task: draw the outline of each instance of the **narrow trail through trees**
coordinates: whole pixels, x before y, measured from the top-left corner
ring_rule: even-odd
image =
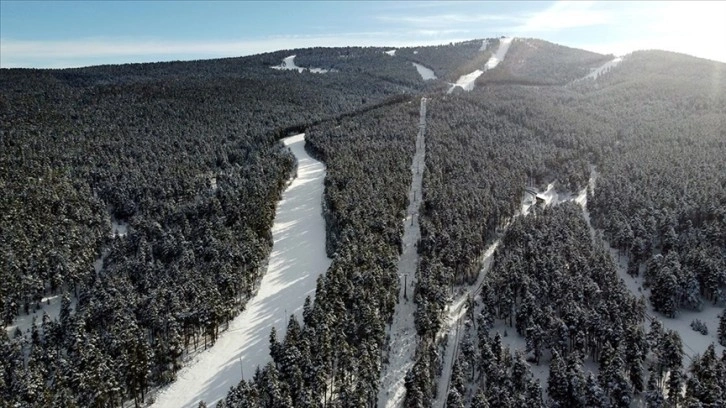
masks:
[[[404,223],[403,250],[398,263],[398,271],[401,287],[398,302],[394,312],[393,321],[388,330],[388,363],[383,365],[381,376],[381,384],[378,395],[378,408],[389,408],[401,406],[404,400],[405,392],[404,385],[406,374],[413,365],[417,339],[414,317],[416,306],[413,300],[414,279],[416,275],[419,259],[416,245],[420,238],[419,211],[422,199],[422,184],[425,159],[426,100],[422,97],[420,107],[420,118],[418,132],[416,140],[416,149],[411,167],[412,181],[408,194],[408,206]]]
[[[283,140],[297,159],[297,175],[287,187],[278,204],[272,229],[273,247],[269,257],[268,268],[260,284],[258,292],[248,303],[244,311],[237,316],[212,347],[198,355],[194,361],[178,373],[177,380],[158,394],[154,407],[196,407],[200,400],[211,406],[226,396],[231,386],[236,386],[243,377],[249,380],[253,376],[258,365],[263,366],[271,360],[269,352],[269,336],[273,326],[277,332],[278,339],[283,339],[291,313],[301,320],[302,308],[306,296],[314,296],[317,277],[328,269],[330,262],[325,253],[325,224],[321,212],[325,166],[308,155],[304,148],[305,142],[304,133]]]

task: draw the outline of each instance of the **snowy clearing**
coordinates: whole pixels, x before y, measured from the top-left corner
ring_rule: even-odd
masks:
[[[398,263],[398,273],[402,289],[399,294],[398,302],[394,311],[393,322],[386,332],[389,338],[388,347],[388,363],[383,366],[381,372],[381,385],[378,395],[378,408],[391,408],[402,406],[405,395],[405,386],[404,382],[407,371],[413,366],[417,340],[416,329],[414,321],[414,313],[417,307],[413,301],[413,292],[414,286],[412,281],[415,277],[419,261],[416,245],[420,238],[420,229],[418,216],[421,203],[423,167],[425,163],[425,153],[426,99],[421,99],[419,128],[416,140],[416,149],[411,167],[412,181],[408,194],[409,203],[404,223],[403,250]]]
[[[679,310],[677,318],[668,318],[655,311],[649,299],[650,290],[643,287],[644,279],[642,275],[634,277],[627,273],[629,257],[620,255],[618,250],[611,247],[607,241],[602,238],[602,231],[595,229],[590,222],[590,216],[586,206],[586,196],[581,205],[594,242],[601,242],[603,246],[611,256],[621,280],[635,297],[645,296],[647,305],[646,314],[649,320],[656,318],[661,321],[666,329],[677,331],[682,339],[684,352],[683,362],[684,366],[688,366],[695,355],[703,355],[710,344],[714,344],[716,352],[719,356],[724,349],[717,341],[717,332],[720,314],[724,312],[724,308],[716,306],[708,302],[704,302],[704,306],[702,311]],[[694,319],[698,319],[705,323],[708,329],[708,334],[704,335],[691,329],[690,324]],[[589,188],[594,191],[598,174],[593,168],[591,174]]]
[[[601,75],[609,71],[613,68],[617,66],[624,59],[621,57],[617,57],[609,61],[599,67],[595,68],[586,76],[576,80],[574,82],[590,79],[595,80]]]
[[[387,51],[384,52],[384,53],[390,56],[395,56],[395,54],[397,50],[395,49]]]
[[[300,67],[295,64],[294,59],[297,55],[291,55],[291,56],[284,58],[282,63],[277,66],[271,66],[270,68],[278,70],[296,70],[300,72],[307,70],[312,73],[326,73],[332,71],[327,69],[319,68],[310,68]]]
[[[111,224],[112,226],[112,236],[117,237],[122,237],[127,235],[128,223],[114,219],[112,218]]]
[[[488,59],[483,70],[478,69],[468,74],[461,76],[449,89],[446,93],[451,93],[456,87],[460,87],[466,91],[470,91],[473,90],[475,84],[475,80],[486,71],[495,68],[500,62],[504,60],[513,39],[512,37],[500,39],[499,45],[496,52]],[[485,49],[484,44],[481,45]]]
[[[284,192],[277,208],[272,232],[274,244],[270,255],[267,271],[262,280],[257,294],[248,302],[246,309],[235,318],[213,346],[196,356],[193,362],[178,373],[176,381],[160,392],[156,399],[155,407],[196,407],[201,399],[212,406],[225,397],[230,388],[237,385],[242,378],[250,379],[258,366],[262,366],[271,360],[269,353],[269,335],[273,326],[278,331],[278,340],[283,338],[291,314],[295,314],[301,322],[302,306],[306,296],[314,296],[317,277],[328,269],[330,262],[325,253],[325,224],[321,212],[325,168],[323,164],[310,157],[304,149],[304,133],[283,140],[298,160],[297,175]]]
[[[413,64],[424,81],[429,80],[437,79],[437,78],[433,70],[423,65],[413,62],[411,63]]]
[[[22,314],[16,317],[12,324],[5,327],[5,330],[9,338],[13,339],[15,330],[20,329],[24,335],[29,336],[33,321],[35,319],[37,326],[40,327],[44,314],[47,314],[52,321],[57,320],[59,316],[62,297],[62,294],[56,294],[42,298],[39,309],[30,311],[30,314]],[[71,311],[75,310],[76,300],[74,296],[70,296],[71,302],[70,309]]]

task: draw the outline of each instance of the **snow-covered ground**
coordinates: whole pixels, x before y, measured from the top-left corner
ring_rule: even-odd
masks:
[[[621,280],[634,296],[638,297],[645,296],[647,307],[646,314],[651,318],[656,318],[662,322],[665,328],[678,332],[682,340],[685,355],[683,362],[686,366],[690,363],[690,359],[697,354],[702,355],[710,344],[714,344],[716,352],[719,356],[725,348],[717,343],[717,332],[720,314],[724,312],[724,308],[715,306],[709,302],[705,302],[702,312],[680,310],[676,318],[668,318],[654,310],[649,300],[650,291],[644,288],[643,276],[633,277],[627,273],[628,265],[628,257],[619,255],[618,250],[612,248],[605,239],[595,241],[601,242],[606,250],[610,253]],[[584,199],[580,198],[576,201],[581,205],[593,239],[602,235],[601,231],[594,229],[590,222],[590,217],[586,207],[587,198],[585,194]],[[704,335],[693,330],[689,325],[694,319],[698,319],[705,323],[708,328],[708,335]],[[593,167],[588,188],[594,191],[598,174]]]
[[[482,257],[482,266],[477,281],[471,286],[459,289],[459,293],[455,300],[449,305],[447,319],[439,336],[448,335],[442,373],[439,379],[437,397],[433,405],[437,407],[445,407],[453,364],[458,354],[458,346],[463,328],[461,323],[467,312],[466,302],[469,297],[473,299],[477,296],[484,280],[491,267],[494,254],[500,243],[500,239],[496,239],[487,249]],[[544,201],[544,206],[555,205],[570,201],[586,203],[586,188],[576,194],[566,193],[557,193],[554,188],[554,183],[550,183],[545,190],[541,191],[535,188],[527,188],[535,193],[526,192],[523,198],[520,211],[515,217],[528,215],[532,206],[536,205],[535,197]],[[503,344],[509,345],[512,351],[519,349],[525,350],[526,344],[523,338],[518,335],[515,330],[510,328],[500,321],[495,326],[490,332],[493,337],[497,331],[501,333]],[[529,366],[535,378],[539,380],[543,390],[546,390],[549,373],[549,367],[543,357],[543,363],[538,366]],[[591,363],[587,368],[597,370]],[[503,336],[506,329],[508,336]]]
[[[621,57],[617,57],[605,63],[599,67],[595,68],[587,75],[575,81],[575,82],[590,79],[595,80],[601,75],[609,71],[613,68],[617,66],[624,59]]]
[[[37,310],[31,310],[29,314],[23,314],[19,316],[9,325],[4,328],[10,337],[14,336],[14,332],[19,328],[25,335],[32,326],[33,317],[39,327],[42,322],[42,318],[44,313],[48,315],[51,320],[56,320],[59,316],[62,294],[57,293],[43,297],[40,303],[40,308]],[[109,217],[111,224],[111,229],[110,233],[112,237],[123,237],[127,235],[128,229],[128,223],[115,219],[109,212]],[[103,269],[103,261],[108,254],[108,250],[104,250],[101,255],[93,263],[94,270],[97,274]],[[71,295],[71,311],[75,310],[76,299]]]
[[[429,80],[437,79],[437,78],[433,70],[423,65],[413,62],[411,63],[413,64],[424,81]]]
[[[42,298],[40,310],[33,310],[28,314],[23,314],[15,318],[12,324],[5,327],[8,337],[13,338],[16,330],[20,329],[24,335],[28,335],[32,326],[33,318],[35,318],[38,328],[41,324],[44,313],[48,315],[51,320],[55,320],[59,318],[62,295],[56,294]],[[75,309],[76,301],[75,297],[71,296],[71,311]]]
[[[451,93],[457,86],[467,91],[471,91],[474,87],[476,79],[486,71],[495,68],[500,62],[504,60],[513,39],[510,37],[500,39],[497,50],[489,59],[485,65],[484,69],[478,69],[468,74],[462,76],[448,89],[448,93]],[[486,49],[485,44],[482,44],[482,49]]]
[[[128,224],[127,223],[122,221],[116,220],[112,218],[111,224],[112,226],[112,235],[115,237],[122,237],[127,235]]]
[[[451,376],[453,364],[458,354],[458,346],[462,328],[462,321],[467,312],[467,299],[474,299],[479,293],[482,285],[487,274],[491,268],[494,254],[500,243],[500,239],[497,239],[487,248],[482,256],[481,263],[481,268],[477,280],[474,284],[467,287],[459,288],[457,296],[447,309],[447,316],[437,337],[442,340],[447,335],[447,340],[443,362],[442,372],[437,385],[437,396],[433,404],[434,407],[445,407]]]
[[[282,63],[279,65],[269,67],[278,70],[296,70],[300,72],[307,70],[313,73],[326,73],[331,71],[326,69],[320,68],[310,68],[300,67],[295,64],[294,59],[297,55],[291,55],[291,56],[284,58]]]
[[[408,194],[409,203],[404,221],[403,250],[398,263],[398,271],[401,287],[397,304],[394,311],[393,322],[386,332],[389,338],[388,349],[388,363],[382,367],[381,382],[378,397],[378,408],[392,408],[402,406],[405,393],[404,380],[407,372],[414,364],[414,353],[416,349],[417,339],[414,317],[416,306],[413,301],[414,280],[419,261],[416,245],[420,238],[419,211],[422,195],[422,179],[425,162],[425,138],[426,98],[421,99],[419,128],[416,140],[416,148],[411,167],[412,181]]]
[[[395,56],[397,50],[395,49],[391,49],[393,50],[385,51],[384,53],[390,56]]]
[[[482,39],[482,44],[479,50],[481,52],[485,51],[487,48],[489,44],[489,43],[488,39],[484,39],[483,41]]]
[[[485,66],[487,70],[495,68],[499,63],[503,61],[513,40],[512,36],[500,39],[499,45],[497,50],[488,61]]]
[[[272,326],[276,328],[280,341],[285,332],[290,315],[294,313],[301,322],[302,307],[305,297],[314,295],[317,277],[328,269],[330,262],[325,253],[325,226],[321,211],[325,169],[323,164],[310,157],[304,149],[304,133],[284,139],[284,144],[289,147],[297,159],[297,176],[285,190],[277,207],[272,233],[274,241],[267,271],[262,280],[258,292],[248,303],[245,310],[234,319],[212,347],[196,356],[193,362],[178,373],[177,380],[158,394],[154,407],[196,407],[201,399],[211,407],[228,393],[229,388],[238,384],[244,374],[245,379],[251,379],[257,366],[261,366],[270,361],[269,350],[269,336]]]

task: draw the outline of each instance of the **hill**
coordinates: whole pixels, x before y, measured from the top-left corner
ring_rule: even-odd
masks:
[[[614,57],[518,37],[495,68],[485,70],[501,39],[475,40],[440,46],[391,49],[379,47],[307,48],[217,60],[100,66],[65,70],[0,70],[0,283],[0,308],[7,331],[0,335],[0,398],[11,406],[105,406],[149,402],[149,393],[174,380],[178,370],[195,351],[211,348],[230,320],[254,297],[271,249],[276,204],[295,169],[295,159],[278,140],[295,132],[307,133],[307,152],[327,165],[323,211],[330,268],[317,282],[315,301],[306,303],[301,323],[292,317],[286,332],[271,341],[271,363],[233,388],[221,406],[363,406],[376,404],[394,320],[403,277],[396,265],[406,243],[402,241],[418,131],[426,135],[415,276],[407,276],[416,310],[412,336],[416,359],[402,384],[406,407],[448,402],[453,406],[605,406],[663,399],[716,404],[725,400],[721,361],[715,357],[725,343],[723,309],[726,284],[726,64],[660,51],[636,51],[593,79],[581,79]],[[473,90],[447,94],[447,83],[481,69]],[[701,321],[709,336],[682,327],[684,316]],[[423,80],[412,63],[431,68],[439,79]],[[578,387],[566,388],[567,378],[576,378]],[[685,388],[685,395],[660,391]]]

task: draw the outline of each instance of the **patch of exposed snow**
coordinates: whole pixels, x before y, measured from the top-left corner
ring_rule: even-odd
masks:
[[[414,55],[418,54],[418,50],[414,50],[413,53]]]
[[[483,70],[478,69],[468,74],[462,76],[448,89],[447,93],[451,93],[456,87],[460,87],[466,91],[471,91],[474,87],[476,79],[486,71],[495,68],[500,62],[504,60],[513,39],[514,38],[509,37],[500,39],[498,49],[488,60]]]
[[[291,55],[291,56],[284,58],[282,64],[276,66],[269,67],[278,70],[297,70],[298,72],[302,72],[306,70],[310,71],[312,73],[324,73],[331,72],[331,70],[320,68],[310,68],[300,67],[295,64],[294,59],[297,55]]]
[[[486,71],[480,70],[476,70],[468,74],[463,75],[457,80],[455,84],[450,88],[448,92],[451,93],[455,87],[460,87],[466,91],[470,91],[474,88],[475,80]]]
[[[488,39],[484,39],[483,41],[482,39],[482,44],[479,50],[481,52],[485,51],[487,48],[489,44],[489,43]]]
[[[512,42],[513,38],[509,37],[500,39],[499,45],[497,50],[487,62],[485,66],[487,70],[493,69],[502,61],[503,61],[509,49]]]
[[[390,56],[395,56],[395,54],[397,50],[395,49],[387,51],[384,52],[384,53]]]
[[[235,318],[213,346],[196,356],[193,362],[178,373],[176,381],[158,394],[154,407],[196,407],[201,399],[212,406],[225,397],[231,386],[236,386],[243,377],[250,379],[258,366],[262,366],[271,360],[269,353],[269,335],[272,327],[276,328],[280,341],[284,335],[290,315],[295,314],[301,322],[302,306],[306,296],[314,296],[317,277],[328,269],[330,262],[325,253],[325,224],[321,212],[325,166],[308,155],[304,148],[305,140],[303,133],[283,140],[284,144],[291,149],[298,161],[297,176],[285,190],[278,205],[272,230],[273,244],[267,270],[261,282],[258,292],[247,304],[245,310]]]
[[[398,302],[394,310],[393,322],[386,332],[389,338],[388,347],[388,363],[383,366],[381,372],[381,385],[378,395],[378,408],[393,408],[402,406],[405,395],[405,376],[414,363],[414,354],[417,344],[416,329],[414,319],[416,307],[413,301],[414,285],[412,281],[415,277],[419,261],[416,245],[420,238],[419,211],[422,195],[422,181],[425,156],[426,98],[421,98],[419,129],[416,140],[416,148],[411,167],[412,181],[408,194],[409,204],[407,210],[407,216],[404,220],[403,250],[398,263],[398,273],[402,290],[399,294]]]
[[[617,57],[592,70],[589,74],[584,77],[575,81],[580,81],[589,79],[596,80],[600,75],[604,74],[609,71],[613,68],[617,66],[624,59],[621,57]]]
[[[437,335],[437,339],[442,339],[447,335],[447,341],[443,363],[442,372],[439,378],[437,386],[437,396],[434,402],[433,406],[445,406],[451,375],[453,365],[457,355],[460,335],[462,328],[461,323],[463,318],[467,312],[467,300],[470,298],[475,298],[479,293],[487,274],[491,268],[494,254],[500,243],[500,239],[496,239],[486,250],[482,256],[481,263],[481,268],[477,280],[473,285],[459,289],[457,297],[447,307],[447,315],[441,329]]]
[[[117,237],[122,237],[127,235],[128,225],[128,223],[118,220],[112,218],[111,222],[112,228],[112,236]]]
[[[5,330],[9,338],[13,338],[16,329],[20,329],[24,335],[29,335],[32,326],[33,318],[35,318],[37,326],[40,326],[42,322],[43,314],[47,314],[51,320],[58,320],[62,298],[61,294],[54,295],[43,297],[40,303],[40,308],[37,310],[33,310],[28,314],[24,314],[17,316],[11,324],[5,327]],[[75,309],[76,301],[75,297],[71,296],[71,311]]]
[[[413,62],[412,63],[418,72],[421,76],[424,81],[429,80],[437,79],[437,78],[433,70],[423,65]]]

